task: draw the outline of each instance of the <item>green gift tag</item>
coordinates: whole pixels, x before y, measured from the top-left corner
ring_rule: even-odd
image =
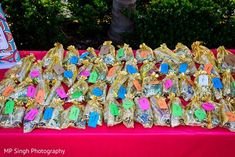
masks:
[[[124,56],[124,49],[122,48],[121,47],[118,51],[118,55],[117,53],[118,57],[119,58],[120,58]]]
[[[124,110],[125,109],[127,109],[131,108],[134,104],[134,102],[130,100],[125,100],[123,103]]]
[[[114,103],[111,103],[109,106],[110,111],[112,115],[117,116],[119,115],[119,110],[118,106]]]
[[[235,87],[235,81],[232,83],[233,87],[234,89]]]
[[[90,75],[88,81],[90,83],[96,83],[97,79],[98,79],[99,75],[96,71],[93,71]]]
[[[173,111],[172,112],[173,116],[178,116],[176,117],[181,116],[182,116],[183,112],[181,105],[177,104],[173,104],[172,109]]]
[[[206,116],[206,112],[202,109],[197,109],[194,113],[195,115],[198,119],[200,121],[204,120]]]
[[[78,116],[80,112],[79,108],[75,106],[74,106],[70,109],[69,120],[73,120],[73,121],[77,120]]]
[[[73,100],[74,99],[78,98],[83,94],[82,91],[75,91],[72,95]]]
[[[10,100],[6,102],[5,107],[4,114],[12,114],[14,110],[14,104],[15,104],[13,100]]]

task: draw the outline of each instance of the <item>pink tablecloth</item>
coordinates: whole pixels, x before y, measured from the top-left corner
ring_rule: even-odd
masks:
[[[222,157],[220,156],[229,157],[234,155],[235,137],[235,133],[234,133],[222,128],[217,128],[210,130],[197,127],[189,127],[183,126],[175,128],[161,127],[154,127],[150,129],[145,129],[137,123],[134,129],[128,129],[121,125],[108,128],[106,126],[94,128],[89,128],[82,130],[71,128],[59,131],[55,130],[47,130],[37,129],[32,132],[33,133],[23,134],[21,129],[0,129],[0,157],[29,156],[29,157],[38,156],[59,156],[68,157],[79,156],[83,157],[90,156],[98,156],[127,157],[131,156],[136,157],[158,157],[162,156],[166,157],[170,156],[177,157],[212,157]],[[38,52],[33,52],[38,59],[41,59],[44,53]],[[22,57],[30,53],[27,51],[21,51]],[[1,70],[0,73],[3,74],[5,70]],[[4,75],[0,75],[1,79]],[[235,50],[232,50],[234,54]]]

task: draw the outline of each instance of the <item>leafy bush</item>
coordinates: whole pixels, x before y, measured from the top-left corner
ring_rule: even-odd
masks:
[[[68,3],[68,8],[71,12],[71,19],[76,27],[77,28],[76,33],[79,37],[83,38],[89,36],[87,37],[92,37],[97,36],[94,38],[99,38],[103,36],[107,31],[109,29],[109,25],[111,20],[111,7],[112,1],[110,0],[69,0]]]
[[[65,42],[63,34],[61,30],[64,19],[61,14],[62,8],[62,4],[60,0],[4,0],[2,2],[3,7],[8,15],[7,19],[16,42],[19,49],[47,49],[52,46],[54,42],[58,41]]]
[[[81,49],[91,46],[98,48],[103,41],[107,39],[107,32],[110,26],[111,18],[112,0],[68,0],[67,3],[61,3],[61,0],[2,0],[2,4],[8,16],[8,20],[16,42],[19,49],[48,49],[53,46],[54,42],[58,41],[67,46],[72,43]],[[129,43],[134,49],[138,48],[139,44],[144,42],[153,48],[158,47],[161,43],[166,42],[170,48],[173,48],[178,41],[190,46],[193,41],[198,40],[205,41],[208,47],[217,47],[224,44],[227,47],[235,47],[235,18],[234,14],[235,8],[235,0],[137,0],[137,6],[136,11],[133,15],[126,12],[135,23],[135,28],[133,34],[124,34],[124,42]]]
[[[167,43],[170,48],[174,48],[177,42],[181,42],[189,46],[191,45],[193,41],[198,40],[206,42],[208,47],[217,47],[220,45],[224,45],[227,47],[235,47],[235,19],[234,15],[235,7],[235,0],[151,0],[147,3],[139,0],[137,4],[137,9],[135,14],[131,17],[135,23],[135,32],[132,34],[124,34],[125,43],[126,42],[137,47],[141,42],[145,42],[153,48],[157,47],[163,42]]]
[[[8,20],[16,42],[19,49],[48,49],[52,46],[54,42],[59,41],[67,46],[70,44],[76,44],[82,41],[86,42],[86,46],[93,43],[89,43],[88,39],[95,41],[100,40],[105,37],[107,31],[110,23],[111,8],[112,0],[68,0],[68,3],[61,3],[61,0],[3,0],[2,4],[8,16]]]

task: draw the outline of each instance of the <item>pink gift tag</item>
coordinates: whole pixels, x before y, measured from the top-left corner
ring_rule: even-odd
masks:
[[[65,93],[64,89],[60,88],[57,88],[56,91],[58,96],[63,99],[63,98],[67,98],[67,94]]]
[[[34,98],[36,93],[36,88],[32,85],[30,86],[28,86],[27,91],[27,97]]]
[[[149,100],[146,98],[145,97],[138,99],[138,101],[139,105],[142,110],[148,110],[150,106]]]
[[[31,109],[26,115],[24,119],[27,120],[31,121],[35,119],[36,115],[38,114],[38,110],[36,109]]]
[[[90,76],[90,72],[87,70],[85,70],[81,72],[80,75],[83,76],[87,77]]]
[[[165,81],[164,84],[165,88],[168,89],[171,87],[172,87],[173,83],[172,80],[169,79]]]
[[[35,78],[39,76],[40,74],[41,73],[37,70],[34,70],[30,72],[30,76],[33,78]]]
[[[211,111],[215,109],[214,105],[210,103],[203,103],[202,105],[203,109],[205,109],[207,111]]]

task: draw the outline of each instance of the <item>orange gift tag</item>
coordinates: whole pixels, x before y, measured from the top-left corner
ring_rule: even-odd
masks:
[[[231,112],[226,112],[227,118],[228,116],[228,121],[231,122],[235,122],[235,113]]]
[[[37,93],[36,97],[35,98],[37,103],[41,103],[39,104],[43,103],[45,95],[45,91],[42,89],[40,89]]]
[[[149,84],[159,84],[159,81],[157,80],[153,81],[150,81]]]
[[[115,66],[111,68],[108,72],[107,77],[112,77],[115,73],[117,69],[117,67]]]
[[[194,84],[194,83],[190,78],[186,78],[189,84],[193,86]]]
[[[209,63],[205,65],[204,70],[209,74],[210,74],[213,67],[214,66],[210,63]]]
[[[2,95],[5,97],[9,96],[14,90],[14,87],[10,85],[8,85],[3,92]]]
[[[143,58],[147,58],[148,54],[148,51],[141,51],[140,56]]]
[[[137,90],[137,91],[141,91],[142,89],[142,88],[138,80],[134,80],[133,83],[135,87]]]
[[[162,109],[167,109],[168,107],[165,100],[162,98],[158,98],[160,99],[157,99],[158,106]]]

